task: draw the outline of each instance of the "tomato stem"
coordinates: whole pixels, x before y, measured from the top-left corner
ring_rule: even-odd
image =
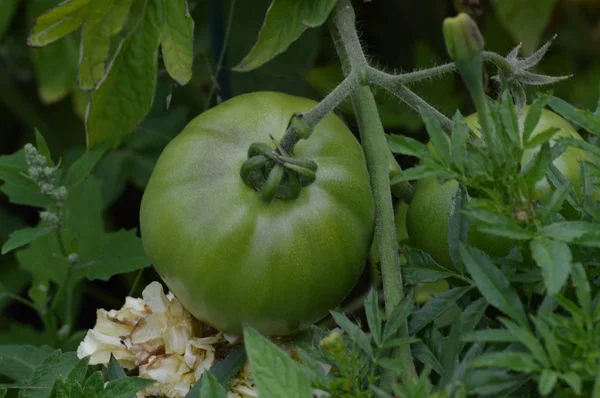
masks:
[[[373,94],[368,84],[364,84],[353,90],[351,97],[358,123],[362,143],[371,180],[371,188],[375,205],[375,231],[380,254],[386,313],[388,317],[404,296],[399,254],[396,235],[389,175],[389,150]],[[355,17],[353,8],[348,0],[341,0],[336,6],[328,23],[345,75],[350,76],[357,72],[365,71],[369,68],[359,40],[355,25]],[[403,360],[408,377],[417,377],[409,346],[404,346],[394,353]],[[395,376],[392,372],[386,376],[386,383],[391,384]],[[406,324],[399,332],[404,336],[408,334]]]

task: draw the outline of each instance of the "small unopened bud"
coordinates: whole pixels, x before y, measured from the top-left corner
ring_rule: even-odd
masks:
[[[61,220],[59,216],[55,213],[47,211],[41,211],[40,214],[40,218],[44,221],[53,226],[59,226],[61,222]]]
[[[54,187],[53,184],[47,183],[45,182],[40,184],[40,190],[42,194],[49,195],[54,191]]]
[[[55,169],[51,167],[44,167],[43,170],[43,175],[48,179],[49,179],[53,178],[55,173]]]
[[[77,253],[70,253],[67,258],[67,260],[69,264],[70,267],[73,267],[77,265],[79,261],[79,257]]]
[[[326,352],[333,354],[338,354],[342,352],[344,348],[344,344],[342,336],[339,332],[334,330],[328,336],[321,340],[320,345],[321,349]]]
[[[42,172],[42,170],[41,168],[36,166],[31,166],[33,167],[29,167],[28,172],[29,175],[32,179],[37,180],[38,180]]]
[[[63,202],[67,199],[68,195],[67,188],[63,186],[59,186],[61,187],[57,187],[52,193],[51,195],[58,203],[58,201]]]
[[[457,16],[452,18],[445,18],[443,25],[443,32],[448,53],[453,60],[466,60],[480,53],[484,48],[484,40],[474,20],[467,13],[462,13]]]

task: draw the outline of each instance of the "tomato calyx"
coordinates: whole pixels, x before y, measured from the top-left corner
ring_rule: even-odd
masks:
[[[291,157],[284,148],[271,136],[276,148],[260,142],[253,143],[248,150],[248,158],[241,167],[240,175],[245,184],[258,192],[261,199],[268,204],[276,198],[291,200],[298,198],[302,188],[311,184],[316,178],[317,164],[313,161]]]

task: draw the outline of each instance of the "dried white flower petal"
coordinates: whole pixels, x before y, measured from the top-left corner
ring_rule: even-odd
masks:
[[[169,300],[164,293],[162,285],[158,282],[152,282],[146,287],[142,293],[143,299],[145,303],[149,306],[153,313],[158,313],[165,312],[169,305]]]
[[[111,336],[104,334],[91,328],[77,350],[77,356],[80,358],[90,356],[90,365],[101,364],[105,364],[109,363],[111,352],[123,367],[131,369],[135,367],[135,355],[128,350],[119,337]]]

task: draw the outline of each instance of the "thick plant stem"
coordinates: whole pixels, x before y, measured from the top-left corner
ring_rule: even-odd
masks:
[[[358,122],[363,147],[371,180],[371,188],[375,205],[375,233],[378,244],[384,289],[385,309],[388,317],[403,298],[403,285],[398,248],[395,230],[395,226],[389,176],[389,151],[373,94],[369,86],[364,84],[354,90],[351,96]],[[354,12],[348,0],[340,0],[334,10],[328,24],[345,74],[349,75],[356,72],[366,77],[367,62],[361,47],[356,30]],[[409,346],[404,346],[395,353],[403,361],[407,374],[415,378],[416,374]],[[388,384],[394,380],[389,374],[384,381]],[[404,336],[408,335],[406,326],[399,331]]]

